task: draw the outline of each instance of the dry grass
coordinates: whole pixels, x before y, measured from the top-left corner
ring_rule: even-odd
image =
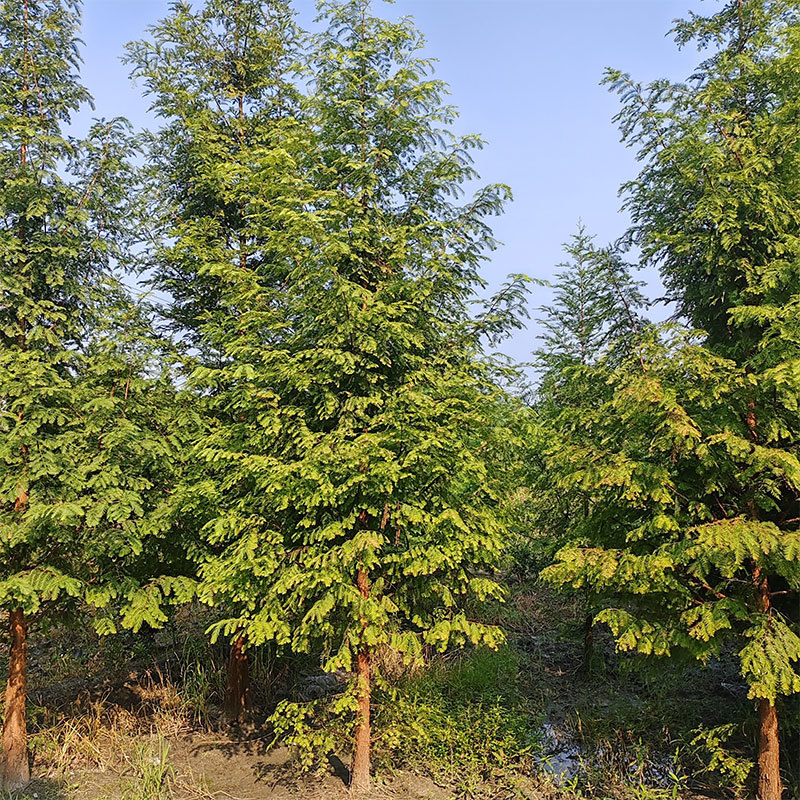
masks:
[[[176,737],[190,730],[189,720],[180,711],[180,694],[173,684],[167,683],[160,686],[154,685],[142,691],[148,699],[148,711],[124,709],[107,698],[77,704],[72,714],[65,714],[58,723],[39,730],[32,736],[31,745],[38,772],[56,777],[86,770],[102,772],[111,771],[123,774],[129,770],[132,763],[130,753],[134,753],[139,742],[153,738],[168,739]]]
[[[661,800],[690,797],[678,762],[697,772],[686,749],[687,731],[720,700],[711,693],[722,677],[698,672],[689,684],[660,672],[657,682],[625,669],[626,659],[614,654],[607,632],[597,631],[598,665],[591,675],[581,673],[582,597],[560,594],[545,586],[514,585],[510,604],[496,611],[508,633],[518,668],[507,670],[496,682],[525,715],[550,722],[585,759],[578,778],[558,781],[541,769],[535,752],[527,760],[508,758],[478,780],[466,780],[470,759],[485,764],[478,747],[482,730],[486,752],[511,752],[510,742],[497,739],[480,680],[473,699],[481,712],[473,718],[462,708],[451,684],[464,670],[459,661],[437,657],[447,691],[436,685],[420,690],[437,677],[431,671],[409,669],[395,653],[383,650],[378,659],[389,684],[415,686],[407,713],[411,722],[434,719],[441,729],[415,767],[409,754],[397,759],[390,745],[398,725],[376,742],[376,769],[397,798],[434,797],[448,800],[458,794],[452,786],[463,783],[460,797],[486,797],[492,800],[602,798],[606,800]],[[307,778],[275,788],[288,763],[270,762],[260,740],[270,738],[261,731],[242,732],[240,740],[219,730],[226,669],[225,647],[210,647],[204,633],[208,621],[204,609],[186,609],[168,630],[143,636],[100,639],[85,631],[58,630],[44,642],[33,639],[30,729],[39,800],[247,800],[254,796],[281,799],[317,796],[330,800],[342,785],[318,784]],[[303,693],[314,664],[278,659],[265,650],[254,655],[252,667],[256,706],[265,714],[276,697]],[[497,729],[508,729],[510,715],[505,707],[499,710]],[[452,781],[441,781],[436,758],[446,761]],[[429,780],[424,788],[404,787],[403,780]],[[376,696],[376,732],[382,725]],[[678,744],[683,748],[680,759],[672,757]],[[670,769],[675,771],[675,782],[664,778]]]

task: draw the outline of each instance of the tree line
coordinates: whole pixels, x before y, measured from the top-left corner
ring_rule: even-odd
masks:
[[[123,119],[97,120],[83,138],[70,134],[71,117],[91,98],[79,80],[79,0],[1,0],[0,28],[0,602],[7,615],[10,652],[2,740],[4,789],[16,789],[30,780],[25,710],[27,631],[85,616],[101,634],[164,624],[170,605],[201,601],[220,610],[209,636],[232,644],[226,713],[235,720],[248,705],[247,650],[268,643],[319,658],[322,669],[354,676],[334,711],[353,716],[352,789],[370,788],[370,700],[381,650],[390,648],[411,664],[431,650],[502,643],[503,631],[480,615],[481,604],[504,599],[504,566],[513,536],[545,541],[543,579],[586,594],[586,659],[596,623],[608,625],[621,651],[703,661],[734,652],[758,715],[757,798],[781,800],[778,709],[800,687],[797,594],[800,583],[800,202],[800,25],[794,0],[736,0],[675,23],[676,43],[697,45],[704,58],[686,81],[643,84],[610,69],[605,80],[622,100],[616,122],[642,168],[622,189],[631,223],[625,237],[604,247],[580,227],[550,285],[552,304],[541,307],[532,381],[495,351],[524,322],[529,280],[515,274],[488,300],[480,270],[496,246],[489,222],[511,198],[509,187],[491,184],[466,197],[479,137],[453,133],[455,114],[410,19],[382,19],[367,0],[320,0],[316,33],[301,30],[285,0],[179,0],[124,56],[159,124],[139,134]],[[652,323],[636,267],[656,266],[675,314],[669,323]],[[272,718],[277,728],[303,725],[304,710],[282,701]]]

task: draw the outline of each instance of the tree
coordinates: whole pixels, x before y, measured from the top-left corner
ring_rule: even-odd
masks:
[[[175,440],[166,417],[173,391],[167,377],[154,371],[147,321],[113,277],[113,265],[123,257],[128,235],[119,227],[133,175],[124,160],[132,145],[126,124],[119,119],[95,124],[86,140],[67,138],[60,129],[89,97],[76,78],[79,5],[68,0],[6,0],[0,6],[0,408],[0,604],[9,618],[10,656],[3,735],[3,789],[22,787],[29,777],[25,714],[27,637],[30,625],[81,605],[123,610],[126,622],[135,626],[159,613],[150,602],[167,584],[139,594],[134,565],[150,535],[160,531],[157,488],[168,471]],[[99,629],[109,633],[115,626],[112,609],[95,617]]]
[[[635,354],[641,358],[642,336],[648,324],[640,314],[647,303],[641,291],[641,284],[633,279],[630,268],[614,248],[597,248],[581,223],[564,250],[571,260],[559,265],[553,288],[552,303],[540,308],[541,345],[534,353],[534,364],[538,370],[538,388],[531,409],[527,445],[523,445],[528,466],[525,481],[530,493],[528,501],[520,508],[529,530],[540,536],[545,533],[546,552],[541,555],[549,559],[573,537],[582,537],[584,525],[591,525],[588,494],[565,494],[541,456],[549,452],[556,437],[581,435],[594,430],[594,418],[610,399],[608,378],[614,368]],[[584,625],[584,670],[589,671],[593,659],[594,619],[599,600],[587,598]]]
[[[549,574],[557,581],[619,591],[621,602],[598,615],[610,624],[621,648],[665,654],[682,649],[704,660],[719,652],[724,642],[733,638],[759,715],[758,798],[776,800],[781,797],[777,700],[800,689],[795,663],[800,657],[800,637],[784,610],[800,584],[800,538],[796,510],[800,476],[797,449],[800,421],[797,414],[798,206],[798,23],[795,4],[765,0],[728,2],[719,13],[678,22],[675,31],[680,45],[696,41],[701,48],[717,47],[685,84],[658,81],[644,88],[616,71],[608,79],[624,96],[619,118],[625,138],[638,147],[643,169],[625,189],[632,218],[631,240],[641,247],[645,263],[657,265],[680,314],[701,332],[651,338],[641,363],[631,362],[612,376],[614,395],[597,418],[598,427],[589,439],[553,445],[553,468],[562,484],[589,493],[594,520],[579,546],[567,547]]]
[[[151,269],[151,285],[169,295],[170,303],[161,310],[184,347],[184,369],[187,376],[196,367],[232,366],[232,358],[222,342],[207,334],[209,324],[229,328],[254,300],[242,298],[254,288],[243,283],[251,278],[271,287],[274,303],[289,269],[286,259],[287,244],[280,241],[293,221],[287,215],[301,211],[304,190],[301,174],[310,169],[300,120],[299,83],[299,37],[288,4],[279,0],[211,0],[195,11],[187,2],[174,2],[170,15],[151,28],[149,39],[129,44],[127,58],[133,77],[144,79],[145,90],[165,125],[150,138],[148,166],[152,247],[143,260]],[[225,713],[230,722],[238,722],[249,705],[248,639],[244,628],[232,631]],[[198,532],[217,517],[217,508],[201,509],[196,517],[186,517],[186,508],[175,505],[173,523],[185,530],[188,550],[199,564],[220,550],[213,536],[202,537]],[[202,441],[218,427],[231,424],[231,408],[213,400],[214,390],[194,395],[202,417],[195,440]],[[233,613],[245,613],[256,596],[248,586],[240,593],[233,588],[224,595],[218,592],[215,601]],[[192,481],[200,483],[209,472],[202,462],[195,462]]]
[[[602,360],[607,362],[623,360],[631,351],[635,351],[645,322],[641,317],[641,311],[647,304],[641,290],[642,284],[633,279],[630,268],[612,247],[597,249],[582,223],[564,250],[571,260],[558,266],[557,279],[554,284],[544,283],[553,288],[553,303],[539,309],[543,316],[538,319],[542,332],[539,337],[542,344],[534,353],[536,365],[541,373],[540,382],[544,388],[571,366],[594,366]]]
[[[449,134],[454,111],[441,104],[442,84],[427,77],[430,65],[418,55],[422,39],[408,21],[390,22],[373,17],[366,2],[323,3],[324,32],[312,42],[313,90],[294,107],[256,120],[261,101],[252,104],[255,144],[223,160],[206,162],[231,207],[240,209],[248,243],[246,258],[217,216],[181,218],[169,233],[175,243],[165,251],[178,275],[195,274],[213,282],[217,296],[199,315],[200,350],[218,353],[218,360],[200,359],[191,383],[208,401],[214,423],[196,451],[206,473],[182,489],[183,512],[204,521],[209,549],[202,570],[204,596],[230,610],[211,634],[245,638],[251,646],[269,641],[322,655],[323,668],[353,670],[356,678],[344,704],[355,716],[352,788],[361,791],[369,787],[370,702],[377,650],[390,646],[412,659],[421,657],[424,644],[441,648],[466,642],[497,644],[500,631],[469,618],[469,602],[503,594],[490,575],[503,541],[491,465],[482,450],[496,433],[487,413],[497,395],[479,345],[482,330],[500,328],[497,310],[483,320],[471,319],[469,305],[480,282],[477,270],[492,239],[484,217],[498,211],[508,190],[489,186],[464,207],[451,199],[472,173],[469,153],[480,141]]]

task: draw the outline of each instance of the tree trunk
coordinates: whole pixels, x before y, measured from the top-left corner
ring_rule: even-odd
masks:
[[[10,649],[9,658],[9,670],[5,700],[5,715],[2,736],[3,759],[2,788],[6,791],[12,791],[24,787],[30,780],[28,757],[26,715],[27,652],[27,623],[22,609],[16,609],[9,612]]]
[[[358,708],[356,721],[355,744],[351,773],[350,788],[355,793],[362,793],[367,792],[371,789],[370,770],[371,724],[370,715],[371,685],[370,687],[371,669],[369,655],[363,650],[358,654],[357,665],[358,695]]]
[[[594,615],[590,613],[586,613],[584,620],[583,641],[583,671],[587,674],[591,672],[592,667],[592,663],[594,659]]]
[[[758,800],[781,800],[783,790],[780,773],[779,732],[777,709],[768,699],[761,698],[758,705],[759,725],[758,760],[758,785],[757,796]],[[753,572],[754,581],[756,585],[758,609],[762,613],[771,615],[771,600],[768,580],[760,567],[756,566]]]
[[[370,714],[371,692],[371,665],[368,647],[362,642],[357,658],[358,704],[356,720],[355,742],[351,773],[350,788],[353,793],[365,793],[371,789],[370,772],[371,724]],[[370,582],[366,571],[361,567],[357,572],[356,585],[364,601],[370,597]],[[367,619],[362,615],[361,620],[362,632],[367,628]],[[362,510],[361,515],[362,524],[366,527],[367,513]]]
[[[585,612],[583,630],[583,660],[582,664],[583,672],[587,675],[591,672],[594,650],[594,616],[591,612],[590,599],[589,591],[587,586],[584,593],[585,607]],[[589,502],[588,497],[584,497],[583,502],[583,511],[584,519],[588,519],[589,515]]]
[[[247,654],[245,650],[245,636],[240,634],[231,647],[228,672],[228,680],[225,697],[224,712],[226,720],[230,723],[239,723],[250,706],[250,687],[249,664]]]
[[[769,700],[762,698],[759,703],[758,783],[757,800],[781,800],[782,794],[782,786],[780,773],[779,750],[778,721],[777,709]]]

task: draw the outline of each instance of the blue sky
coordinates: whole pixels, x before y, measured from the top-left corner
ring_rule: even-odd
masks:
[[[458,132],[479,132],[489,143],[476,159],[483,181],[509,183],[516,199],[495,223],[496,236],[505,244],[486,266],[485,277],[493,287],[512,271],[547,279],[562,258],[561,244],[573,233],[579,217],[602,243],[622,234],[626,225],[617,193],[620,183],[636,174],[634,154],[622,145],[612,120],[618,100],[599,84],[605,66],[621,68],[643,82],[657,77],[684,78],[700,58],[692,48],[680,52],[668,35],[672,20],[692,10],[710,14],[719,4],[714,0],[398,0],[392,5],[376,1],[375,10],[388,16],[411,15],[428,40],[428,54],[438,60],[437,75],[451,86],[451,101],[461,109]],[[127,68],[118,61],[126,42],[142,36],[146,27],[166,13],[169,0],[84,0],[84,81],[95,96],[97,116],[125,115],[138,126],[154,124],[139,91],[127,78]],[[523,361],[535,344],[535,324],[518,335],[503,349]],[[302,24],[313,19],[313,0],[294,0]],[[531,299],[531,310],[548,299],[544,289],[536,289]],[[658,284],[651,277],[652,294],[657,294]]]

